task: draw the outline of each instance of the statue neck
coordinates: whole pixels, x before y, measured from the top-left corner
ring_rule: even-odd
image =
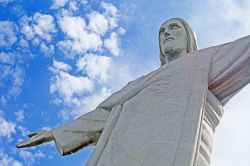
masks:
[[[174,51],[168,52],[166,55],[167,58],[169,62],[177,59],[178,58],[179,58],[187,54],[187,51],[185,50],[176,50]]]

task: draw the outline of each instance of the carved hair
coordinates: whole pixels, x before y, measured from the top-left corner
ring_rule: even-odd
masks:
[[[187,53],[189,53],[197,50],[198,49],[196,39],[193,31],[186,21],[180,18],[172,18],[168,20],[163,23],[162,25],[171,20],[178,20],[183,26],[184,27],[187,34]],[[163,54],[160,43],[160,39],[158,37],[159,42],[160,52],[160,57],[161,65],[162,65],[166,64],[167,60]],[[159,31],[159,35],[160,37],[160,33]]]

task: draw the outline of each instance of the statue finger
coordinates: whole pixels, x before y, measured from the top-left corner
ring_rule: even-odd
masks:
[[[29,134],[28,135],[29,139],[30,138],[38,134],[36,133],[38,132],[34,132]]]
[[[22,148],[34,146],[38,145],[44,142],[43,141],[43,140],[39,138],[35,138],[37,139],[30,139],[27,141],[23,141],[16,145],[17,148]]]
[[[30,142],[28,141],[23,141],[19,143],[15,146],[18,148],[22,148],[29,147],[30,146]]]

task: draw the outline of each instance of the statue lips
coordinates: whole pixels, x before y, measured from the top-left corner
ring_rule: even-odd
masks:
[[[164,40],[163,44],[164,43],[167,41],[174,40],[174,38],[172,37],[168,37]]]

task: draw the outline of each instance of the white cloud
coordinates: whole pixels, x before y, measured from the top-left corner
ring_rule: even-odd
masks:
[[[93,12],[88,15],[90,21],[89,22],[89,29],[90,29],[99,34],[104,35],[107,31],[109,27],[108,26],[108,21],[103,14],[97,12]]]
[[[11,138],[11,134],[15,133],[16,131],[15,129],[16,125],[15,123],[8,121],[2,116],[2,113],[0,113],[0,127],[1,125],[0,130],[0,137],[2,137]]]
[[[121,27],[118,27],[118,21],[119,17],[118,10],[112,3],[101,2],[100,7],[101,11],[93,11],[86,14],[88,21],[87,25],[85,17],[76,16],[72,16],[72,11],[64,9],[59,12],[58,19],[58,23],[61,30],[65,35],[64,39],[58,42],[57,45],[59,49],[66,57],[73,59],[75,58],[77,54],[83,54],[87,52],[95,52],[95,53],[103,51],[103,43],[102,37],[109,32],[111,33],[110,38],[105,40],[105,44],[104,47],[110,50],[112,54],[117,56],[120,52],[118,45],[119,41],[118,36],[115,30],[121,35],[125,33],[125,29]],[[86,1],[82,2],[78,1],[71,1],[69,8],[72,8],[72,10],[77,10],[79,3],[85,4]]]
[[[0,81],[3,82],[4,82],[4,79],[8,78],[10,76],[12,76],[10,75],[14,72],[13,71],[11,67],[7,65],[3,65],[3,67],[2,65],[0,70],[1,72]]]
[[[119,14],[118,16],[118,10],[113,4],[105,2],[101,2],[101,7],[104,11],[104,15],[105,15],[109,22],[109,28],[112,29],[118,26],[117,23]]]
[[[51,79],[50,90],[51,93],[55,93],[57,95],[57,99],[55,100],[58,104],[62,103],[66,105],[79,105],[79,97],[80,97],[86,92],[90,92],[93,88],[93,83],[89,78],[81,76],[75,76],[68,73],[62,70],[66,70],[70,69],[62,63],[54,63],[54,65],[58,68],[51,67],[50,69],[53,73],[54,74]],[[63,69],[61,70],[57,69],[59,68]]]
[[[15,0],[0,0],[0,3],[5,4],[7,4]]]
[[[13,45],[17,40],[16,33],[15,35],[16,31],[16,26],[13,22],[7,21],[0,21],[0,47],[9,47]]]
[[[111,16],[116,17],[118,13],[118,10],[113,4],[105,2],[101,2],[101,6],[104,10],[106,14],[106,15],[110,15]]]
[[[1,96],[0,99],[0,105],[4,105],[3,106],[7,104],[7,101],[6,96]],[[0,84],[1,86],[1,82]]]
[[[20,94],[22,90],[21,88],[24,82],[24,79],[25,75],[21,65],[17,63],[22,63],[22,59],[19,59],[18,54],[2,52],[1,54],[0,52],[0,71],[1,75],[0,76],[0,86],[3,90],[3,92],[1,95],[1,104],[5,104],[14,97],[16,97]]]
[[[91,111],[96,107],[105,99],[109,96],[111,95],[111,90],[110,90],[105,87],[101,88],[96,94],[91,94],[93,95],[89,96],[81,101],[81,106],[78,108],[86,108],[82,110],[85,111],[85,113]],[[77,114],[80,115],[82,114]]]
[[[34,37],[32,41],[32,45],[36,47],[39,46],[41,41],[40,38],[36,37]]]
[[[32,153],[28,151],[24,150],[21,150],[20,153],[20,155],[24,160],[26,164],[31,165],[35,160],[35,159]]]
[[[56,35],[57,29],[54,22],[54,17],[50,15],[37,12],[32,16],[30,17],[24,16],[22,17],[19,22],[22,35],[20,40],[19,43],[23,50],[29,52],[28,54],[32,56],[31,49],[30,51],[29,46],[34,47],[38,47],[45,57],[48,57],[54,54],[54,45],[52,44],[52,40],[55,35]]]
[[[22,166],[22,163],[16,160],[12,161],[13,164],[11,165],[16,166]]]
[[[58,115],[58,117],[62,119],[63,122],[66,122],[72,119],[72,112],[71,114],[72,110],[71,108],[67,110],[65,109],[61,110]]]
[[[66,64],[66,63],[55,60],[53,60],[53,63],[52,68],[49,69],[53,70],[54,74],[56,72],[63,71],[67,72],[71,70],[71,69],[70,65]]]
[[[9,95],[16,97],[17,96],[21,93],[22,90],[21,89],[22,86],[24,81],[24,73],[21,67],[20,66],[16,66],[14,69],[13,74],[12,72],[12,77],[13,79],[12,86],[9,91]]]
[[[11,66],[7,65],[1,65],[0,71],[2,74],[0,76],[0,86],[4,86],[7,84],[4,83],[7,78],[10,77],[13,72],[13,68],[12,70]]]
[[[42,14],[38,12],[36,12],[33,17],[28,17],[26,16],[22,17],[20,22],[21,28],[21,32],[25,35],[26,39],[31,40],[35,37],[39,37],[39,39],[42,39],[46,41],[47,42],[51,42],[52,38],[54,34],[57,30],[54,23],[54,19],[53,16],[46,14]]]
[[[33,163],[37,160],[45,157],[45,154],[42,152],[38,150],[39,151],[33,152],[32,153],[27,150],[20,150],[20,153],[19,153],[21,157],[22,157],[25,162],[25,164],[29,166],[33,165]]]
[[[20,125],[18,125],[17,128],[20,132],[23,137],[26,138],[28,134],[32,133],[25,127]]]
[[[78,60],[76,66],[77,64],[77,69],[80,70],[85,71],[90,78],[93,79],[99,78],[101,82],[106,81],[108,78],[108,72],[111,66],[111,58],[106,56],[99,56],[91,54],[88,54]]]
[[[53,54],[54,54],[54,45],[51,44],[47,46],[45,43],[43,43],[40,45],[40,49],[43,54],[47,57],[48,57]]]
[[[7,154],[1,150],[0,151],[0,165],[3,166],[21,166],[24,165],[20,162],[14,159]]]
[[[88,2],[88,0],[77,0],[77,2],[83,5],[86,5]]]
[[[69,40],[65,40],[58,43],[59,47],[62,51],[64,54],[65,52],[67,57],[70,52],[74,51],[77,53],[83,53],[89,50],[93,50],[94,51],[98,50],[101,46],[102,45],[102,41],[100,37],[100,35],[91,32],[86,29],[86,24],[84,18],[78,17],[73,17],[66,15],[64,15],[59,18],[59,23],[61,30],[71,39]]]
[[[123,35],[127,32],[126,31],[123,27],[119,27],[118,30],[118,34]]]
[[[81,5],[86,5],[88,2],[88,0],[69,0],[71,1],[67,0],[52,0],[53,2],[51,3],[53,3],[51,7],[49,8],[57,10],[58,9],[69,9],[73,11],[77,11]]]
[[[120,52],[119,45],[119,41],[118,36],[116,32],[112,32],[109,39],[105,39],[104,43],[104,47],[106,47],[113,55],[118,56]]]
[[[13,59],[12,55],[8,54],[4,52],[1,52],[0,55],[0,63],[7,64],[13,64]]]
[[[34,31],[38,36],[47,41],[51,41],[52,37],[52,33],[55,33],[56,31],[55,25],[54,23],[54,19],[51,15],[43,14],[37,12],[33,17],[33,21],[35,22],[34,29]]]
[[[25,117],[24,114],[24,110],[19,110],[15,112],[14,113],[16,117],[16,120],[20,122],[24,122],[23,121]]]
[[[79,10],[78,9],[78,5],[76,1],[70,1],[69,4],[69,9],[73,11]]]
[[[28,40],[29,40],[33,39],[34,35],[33,27],[32,26],[31,21],[32,23],[32,18],[25,16],[24,16],[20,19],[21,31],[25,36]]]
[[[76,118],[77,117],[91,111],[96,107],[105,99],[109,96],[111,95],[111,90],[110,90],[105,87],[103,87],[95,93],[92,94],[87,97],[81,99],[80,101],[80,105],[79,105],[73,109],[69,110],[64,110],[60,112],[60,116],[61,116],[63,120],[67,120],[72,117]]]
[[[51,9],[58,9],[65,6],[65,4],[70,0],[53,0],[53,5],[52,3]]]
[[[84,94],[84,92],[91,91],[93,87],[93,84],[91,80],[86,77],[81,77],[83,76],[77,77],[72,75],[68,73],[61,71],[59,74],[53,77],[52,77],[51,81],[50,90],[51,93],[57,93],[60,98],[62,98],[64,104],[69,105],[74,104],[79,105],[79,101],[78,96],[80,96]]]
[[[79,39],[81,35],[83,35],[87,32],[85,31],[86,25],[84,18],[79,17],[73,17],[65,15],[64,15],[60,18],[59,22],[61,29],[65,34],[74,39]]]
[[[20,46],[24,48],[28,48],[29,47],[29,43],[25,40],[24,39],[20,39]]]

